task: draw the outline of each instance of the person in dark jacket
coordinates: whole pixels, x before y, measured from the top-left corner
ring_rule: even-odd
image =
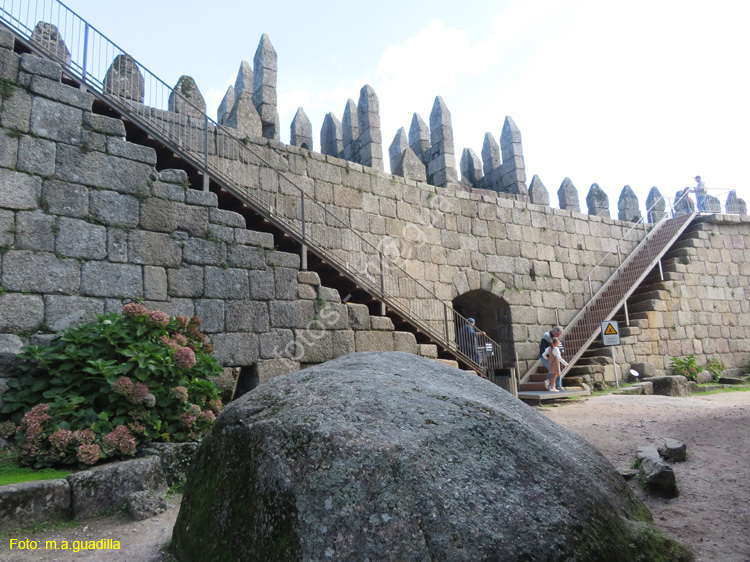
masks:
[[[467,318],[465,323],[459,330],[459,349],[468,357],[476,363],[480,364],[481,360],[477,349],[478,345],[478,335],[485,335],[485,332],[475,330],[475,318]]]

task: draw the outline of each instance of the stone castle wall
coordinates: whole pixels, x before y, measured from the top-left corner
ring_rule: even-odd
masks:
[[[181,170],[154,171],[155,150],[126,141],[123,121],[91,113],[93,96],[61,82],[61,66],[27,54],[19,55],[9,50],[7,41],[0,41],[0,75],[3,84],[0,117],[0,392],[12,370],[12,358],[24,343],[45,341],[47,335],[106,312],[117,311],[132,298],[173,315],[199,315],[216,351],[216,358],[226,367],[253,367],[259,380],[356,351],[397,350],[436,356],[434,346],[418,346],[412,333],[396,332],[389,318],[370,317],[366,305],[343,303],[337,291],[321,286],[317,273],[300,270],[300,256],[275,250],[273,235],[246,230],[243,215],[217,208],[217,195],[187,188],[187,174]]]

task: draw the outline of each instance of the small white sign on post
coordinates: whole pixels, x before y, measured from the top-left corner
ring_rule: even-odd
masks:
[[[601,323],[602,344],[606,346],[615,346],[620,345],[620,337],[618,323],[617,321],[610,320]]]

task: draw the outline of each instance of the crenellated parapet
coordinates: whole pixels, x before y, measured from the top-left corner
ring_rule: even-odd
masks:
[[[609,199],[607,195],[597,183],[591,185],[586,201],[589,215],[604,217],[610,218],[609,203]]]
[[[647,213],[648,223],[657,223],[666,217],[666,203],[658,188],[654,186],[650,190],[646,200]]]
[[[133,58],[128,55],[120,54],[114,60],[110,66],[105,76],[103,87],[105,93],[114,95],[122,98],[140,103],[144,102],[144,78],[137,66]]]
[[[747,206],[744,200],[737,198],[736,190],[731,190],[726,201],[726,207],[727,213],[731,213],[743,215],[747,215]]]
[[[526,185],[525,164],[523,153],[521,132],[511,117],[506,116],[500,138],[499,144],[490,132],[485,134],[482,152],[482,159],[484,171],[481,183],[472,186],[506,193],[525,196],[529,193]]]
[[[621,193],[618,202],[618,220],[628,221],[636,223],[640,221],[642,217],[639,207],[638,198],[630,186],[626,184]]]
[[[290,144],[293,146],[297,146],[312,151],[313,149],[312,126],[310,121],[302,107],[299,107],[291,124],[290,131]]]
[[[200,92],[194,79],[186,75],[181,76],[169,97],[168,105],[169,111],[191,117],[201,117],[205,114],[206,108],[205,100]]]
[[[529,201],[534,204],[543,205],[549,205],[550,203],[549,193],[544,185],[538,175],[535,174],[532,179],[528,192],[529,192]]]
[[[565,177],[557,193],[559,202],[559,208],[563,210],[578,212],[580,212],[580,208],[578,192],[570,178]]]
[[[277,109],[277,54],[267,34],[263,33],[254,57],[253,96],[253,102],[261,120],[263,137],[274,140],[279,140],[279,117]]]

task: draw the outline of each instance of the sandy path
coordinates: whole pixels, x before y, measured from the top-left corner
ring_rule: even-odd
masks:
[[[548,417],[590,441],[618,468],[630,467],[638,446],[656,442],[665,437],[672,437],[687,444],[688,461],[673,465],[681,494],[675,499],[665,499],[644,493],[637,482],[633,480],[633,487],[650,508],[656,524],[672,536],[693,548],[699,562],[750,562],[750,408],[750,392],[734,392],[703,397],[677,398],[658,396],[629,396],[607,395],[586,399],[574,404],[541,409]]]

